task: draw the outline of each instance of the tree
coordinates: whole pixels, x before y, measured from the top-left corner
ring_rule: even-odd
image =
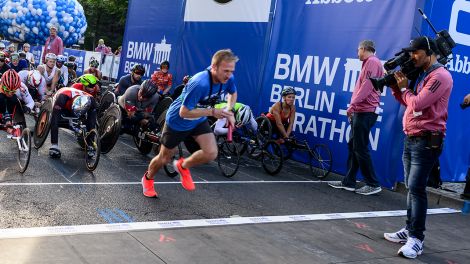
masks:
[[[94,50],[99,39],[104,39],[106,45],[112,47],[113,51],[117,49],[117,47],[121,46],[123,38],[128,6],[128,0],[77,0],[83,6],[87,20],[87,30],[85,33],[85,41],[84,46],[85,50]]]

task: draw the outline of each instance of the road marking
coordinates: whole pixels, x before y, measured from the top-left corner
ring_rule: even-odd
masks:
[[[24,228],[0,229],[0,239],[53,236],[117,232],[126,232],[146,230],[162,230],[178,228],[221,226],[243,225],[252,224],[277,223],[284,223],[308,221],[335,220],[341,219],[372,218],[402,216],[406,216],[406,210],[399,210],[395,211],[354,212],[350,213],[290,215],[278,216],[240,217],[208,219],[180,220],[159,221],[106,224],[83,225],[71,226],[56,226]],[[428,209],[427,215],[460,213],[460,210],[445,208],[438,208],[436,209]]]
[[[0,187],[5,186],[39,186],[70,185],[141,185],[141,181],[137,182],[80,182],[59,182],[39,183],[18,183],[6,182],[0,183]],[[332,181],[195,181],[194,184],[261,184],[266,183],[264,184],[283,183],[283,184],[290,183],[328,183]],[[156,182],[154,183],[160,185],[165,184],[180,184],[180,181],[176,181],[168,182]]]

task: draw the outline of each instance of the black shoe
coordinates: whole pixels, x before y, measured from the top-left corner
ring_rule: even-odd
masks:
[[[61,153],[59,149],[51,147],[49,150],[49,156],[54,159],[60,159],[61,157]]]

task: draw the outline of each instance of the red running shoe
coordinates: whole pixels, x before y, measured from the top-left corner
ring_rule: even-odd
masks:
[[[158,195],[154,187],[154,180],[152,179],[150,180],[146,178],[148,171],[146,171],[141,181],[142,182],[143,194],[144,196],[149,197],[158,197]]]
[[[173,165],[176,171],[179,173],[182,186],[186,189],[186,190],[191,191],[195,190],[195,186],[190,173],[189,169],[183,169],[181,165],[184,160],[184,158],[180,158],[180,159],[176,161],[176,160],[173,161]]]

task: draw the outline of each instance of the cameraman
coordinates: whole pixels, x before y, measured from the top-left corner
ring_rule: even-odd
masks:
[[[400,71],[395,73],[396,84],[391,87],[395,98],[406,107],[403,119],[403,129],[406,136],[404,142],[403,159],[405,183],[408,190],[407,205],[407,216],[406,227],[394,233],[384,233],[385,239],[393,242],[406,244],[399,249],[398,254],[407,258],[415,258],[423,252],[423,245],[427,207],[426,183],[433,167],[442,151],[443,140],[445,135],[448,112],[448,103],[453,84],[451,75],[442,64],[438,63],[436,55],[437,48],[435,42],[427,37],[419,37],[412,40],[410,46],[403,51],[410,52],[411,59],[415,67],[421,69],[421,72],[416,80],[410,83],[406,76]]]

